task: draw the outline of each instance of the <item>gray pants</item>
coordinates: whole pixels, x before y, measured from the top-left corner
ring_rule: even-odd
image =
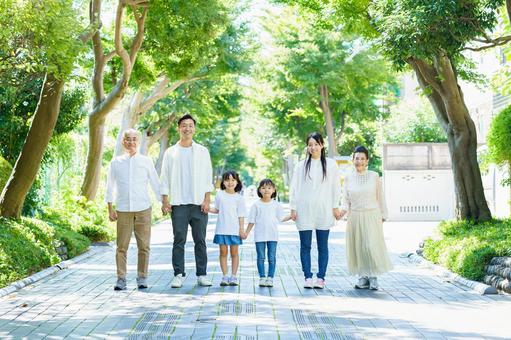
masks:
[[[171,218],[172,222],[174,239],[172,253],[172,263],[175,275],[181,274],[185,277],[185,263],[184,259],[185,251],[185,247],[188,229],[189,224],[192,230],[192,236],[195,244],[194,248],[196,267],[196,276],[206,275],[207,269],[207,252],[205,239],[208,220],[208,215],[201,212],[201,205],[187,204],[189,205],[180,205],[172,206]]]

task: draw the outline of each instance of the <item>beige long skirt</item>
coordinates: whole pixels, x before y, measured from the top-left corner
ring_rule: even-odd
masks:
[[[384,239],[383,230],[382,216],[379,209],[374,209],[365,211],[351,211],[348,218],[346,233],[346,245],[348,268],[349,272],[353,275],[366,276],[375,276],[390,271],[393,267],[389,257]]]

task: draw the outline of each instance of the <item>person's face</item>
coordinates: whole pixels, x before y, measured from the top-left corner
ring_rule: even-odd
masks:
[[[314,138],[310,138],[308,142],[307,147],[308,151],[314,159],[320,158],[321,154],[321,150],[324,148],[323,144],[318,143]]]
[[[260,194],[266,199],[271,199],[272,195],[275,193],[275,189],[272,185],[268,184],[261,186],[261,188],[259,190]]]
[[[191,119],[186,119],[182,121],[181,122],[178,127],[179,133],[182,138],[192,138],[195,132],[195,124],[193,120]]]
[[[353,155],[353,163],[357,171],[361,171],[365,170],[368,164],[368,160],[365,154],[366,153],[358,152]]]
[[[231,175],[228,178],[223,181],[223,183],[227,191],[231,192],[235,191],[235,189],[238,183],[236,179]]]
[[[132,154],[136,152],[138,146],[139,140],[137,134],[133,132],[129,132],[124,135],[123,140],[123,145],[126,151],[130,154]]]

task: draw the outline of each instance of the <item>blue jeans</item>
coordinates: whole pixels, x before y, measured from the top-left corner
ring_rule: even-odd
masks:
[[[269,266],[268,271],[268,277],[273,278],[274,276],[276,265],[276,257],[277,241],[268,241],[264,242],[256,242],[257,262],[257,267],[260,278],[266,277],[265,272],[265,248],[267,248],[268,262]]]
[[[328,244],[329,230],[316,230],[316,236],[318,252],[318,270],[317,277],[321,279],[325,278],[328,262],[329,251],[328,250]],[[305,279],[312,278],[313,275],[311,271],[311,252],[312,234],[312,230],[307,230],[305,231],[299,231],[300,241],[300,255],[303,273],[304,272]]]

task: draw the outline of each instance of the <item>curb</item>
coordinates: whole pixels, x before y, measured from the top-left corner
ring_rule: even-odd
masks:
[[[428,268],[432,269],[438,273],[442,277],[447,279],[452,282],[462,285],[472,290],[481,295],[494,294],[499,294],[496,288],[492,286],[479,282],[470,280],[463,277],[448,270],[441,266],[437,265],[414,253],[409,253],[405,256],[413,263],[424,265]]]
[[[80,262],[102,251],[106,248],[105,245],[92,245],[86,252],[75,257],[71,259],[63,261],[23,279],[16,281],[5,287],[0,289],[0,298],[17,291],[27,286],[45,278],[69,267],[76,263]],[[111,245],[109,242],[107,245]]]

